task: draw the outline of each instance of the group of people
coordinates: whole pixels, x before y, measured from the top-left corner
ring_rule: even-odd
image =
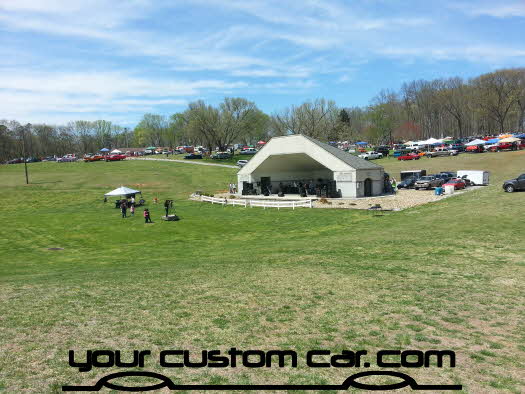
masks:
[[[117,202],[121,210],[122,215],[122,219],[127,217],[127,213],[128,207],[132,217],[134,216],[135,210],[135,197],[133,194],[130,199],[126,198],[121,200]],[[149,209],[145,208],[143,212],[143,215],[145,219],[145,223],[152,223],[151,217],[150,214]],[[141,206],[144,202],[141,198],[140,202]]]
[[[234,183],[230,183],[229,186],[229,193],[232,194],[236,194],[237,192],[237,185]]]

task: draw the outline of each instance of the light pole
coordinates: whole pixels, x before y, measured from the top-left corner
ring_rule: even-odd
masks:
[[[25,127],[22,127],[22,136],[23,154],[23,159],[24,163],[25,171],[26,184],[29,184],[28,174],[27,163],[26,153],[25,134]]]

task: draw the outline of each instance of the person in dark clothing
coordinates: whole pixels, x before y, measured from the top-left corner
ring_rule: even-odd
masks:
[[[165,200],[164,206],[165,210],[165,213],[166,217],[167,217],[169,213],[170,204],[170,200]]]
[[[125,200],[123,200],[120,205],[121,210],[122,214],[122,218],[126,218],[128,216],[126,215],[127,209],[127,204]]]
[[[145,223],[152,223],[150,216],[149,210],[147,209],[145,209],[144,212]]]

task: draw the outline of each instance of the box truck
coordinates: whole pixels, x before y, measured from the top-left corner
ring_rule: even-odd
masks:
[[[457,171],[457,177],[460,178],[466,176],[466,178],[470,180],[473,185],[488,185],[489,183],[489,172],[487,171],[473,170],[459,170],[461,171]]]

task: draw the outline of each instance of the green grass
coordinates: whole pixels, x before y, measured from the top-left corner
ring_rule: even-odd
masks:
[[[371,352],[381,349],[453,349],[458,357],[456,369],[405,370],[422,384],[462,382],[465,392],[523,392],[524,349],[525,259],[523,208],[525,193],[506,194],[501,189],[501,181],[525,172],[525,151],[399,162],[389,158],[376,161],[397,178],[400,170],[421,168],[431,172],[462,169],[483,169],[491,171],[491,186],[442,201],[377,217],[366,211],[324,210],[268,210],[210,205],[186,200],[193,190],[215,192],[236,181],[235,169],[162,162],[130,161],[110,163],[37,163],[29,165],[31,185],[24,185],[23,165],[0,166],[2,191],[0,245],[0,387],[8,392],[58,392],[63,384],[91,384],[110,371],[101,369],[81,374],[67,365],[67,351],[92,349],[149,350],[176,349],[292,349],[303,355],[309,349],[365,349]],[[298,369],[162,369],[152,362],[146,364],[147,369],[166,374],[178,383],[340,383],[354,371],[346,369],[307,369],[300,358]],[[121,185],[141,188],[152,212],[154,223],[145,225],[139,208],[134,218],[122,219],[111,203],[103,204],[103,193]],[[161,222],[162,208],[150,203],[154,197],[173,199],[181,222]],[[50,246],[65,249],[49,251]]]

